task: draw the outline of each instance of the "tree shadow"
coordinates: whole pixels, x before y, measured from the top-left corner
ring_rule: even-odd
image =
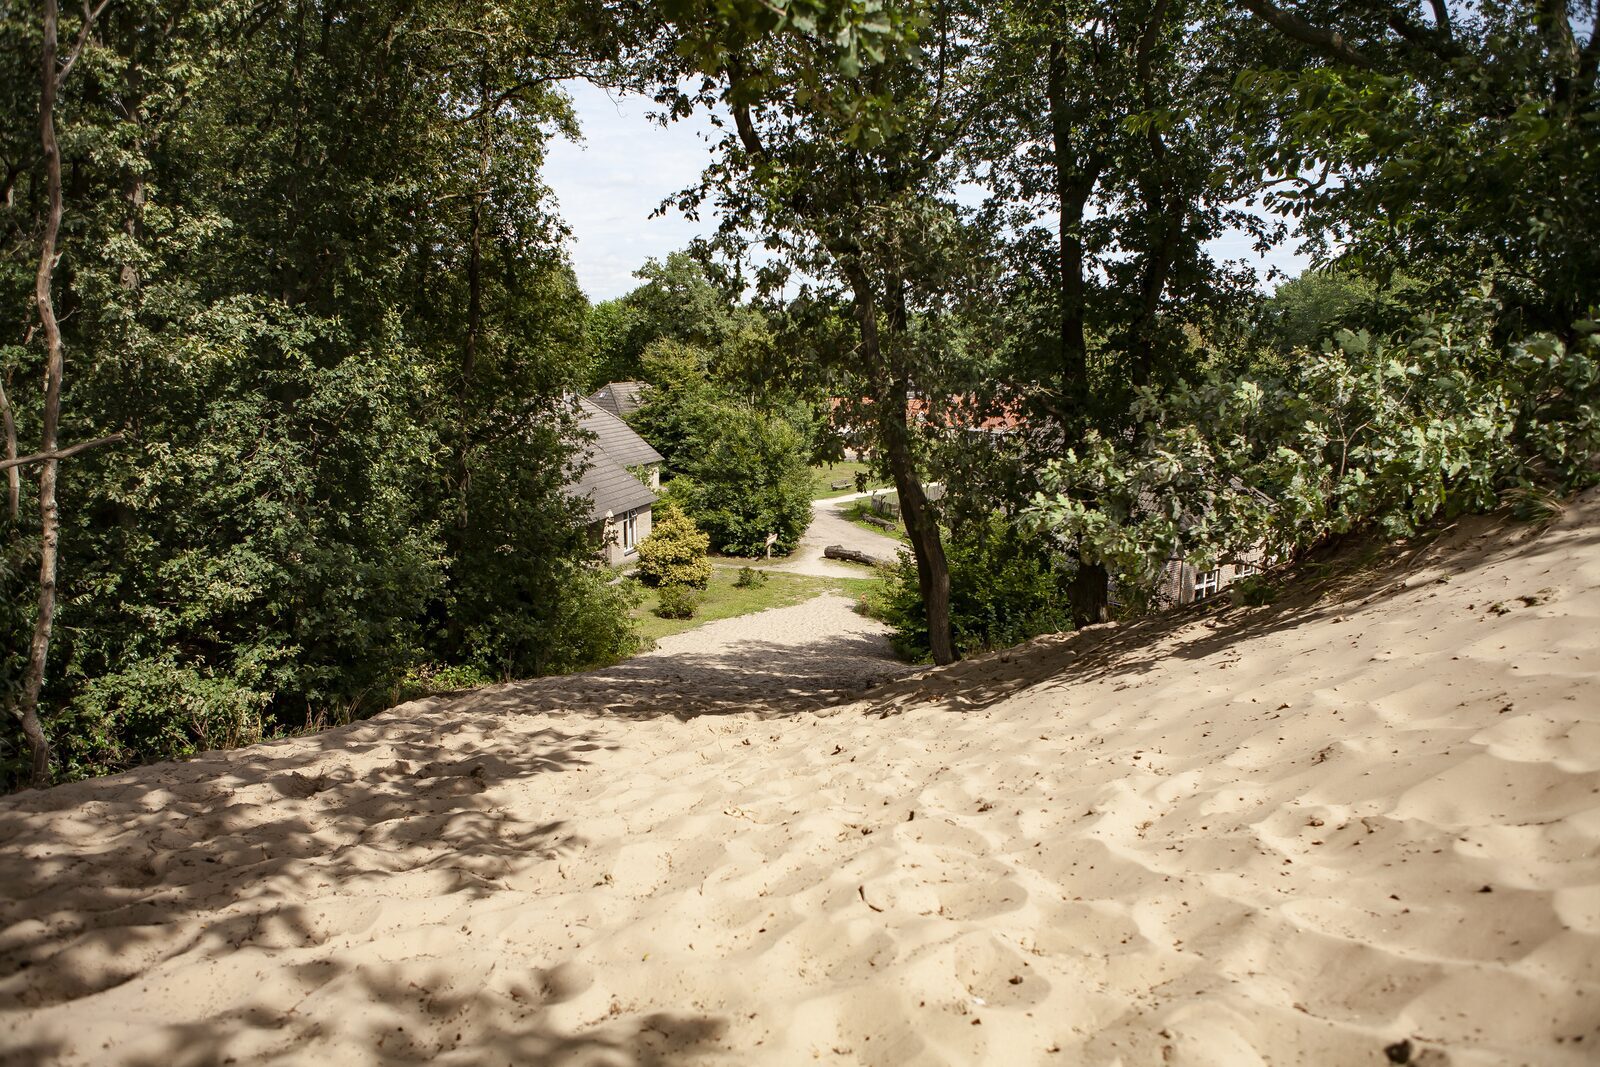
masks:
[[[977,657],[940,669],[925,669],[879,686],[866,699],[866,713],[894,716],[919,705],[938,705],[957,711],[981,710],[1042,683],[1060,686],[1147,674],[1168,659],[1201,660],[1236,645],[1383,605],[1421,585],[1450,582],[1464,575],[1536,553],[1579,552],[1600,545],[1600,526],[1579,519],[1542,525],[1519,522],[1499,513],[1464,518],[1409,539],[1360,538],[1330,547],[1277,574],[1281,596],[1271,604],[1253,607],[1238,605],[1226,594],[1127,623],[1094,626],[1075,632],[1043,637],[1014,648]],[[1600,499],[1593,491],[1584,498]]]
[[[705,1054],[723,1041],[729,1027],[726,1019],[699,1013],[659,1012],[609,1019],[575,1032],[554,1022],[551,1010],[575,995],[557,983],[506,983],[497,988],[481,983],[463,991],[460,972],[443,966],[348,964],[333,957],[276,969],[274,976],[280,995],[287,985],[303,1001],[314,996],[336,1010],[302,1012],[266,1003],[244,1003],[200,1020],[152,1025],[138,1035],[133,1048],[101,1054],[128,1067],[213,1067],[218,1064],[302,1062],[308,1058],[336,1062],[353,1056],[363,1062],[452,1065],[507,1064],[661,1067],[704,1061]],[[44,1064],[83,1054],[64,1039],[48,1038],[0,1048],[0,1064]]]
[[[667,716],[684,721],[708,715],[745,714],[766,718],[819,709],[856,699],[887,676],[912,669],[894,658],[885,637],[863,633],[835,636],[824,644],[800,646],[762,639],[735,640],[712,652],[639,656],[612,667],[582,674],[514,682],[462,696],[461,705],[498,713],[557,713],[567,716],[647,718]]]
[[[376,720],[321,734],[14,796],[0,806],[0,838],[8,842],[0,864],[0,1011],[46,1007],[113,989],[161,960],[190,950],[315,944],[329,936],[314,908],[300,903],[319,887],[377,885],[394,870],[433,872],[441,894],[486,895],[514,869],[557,855],[563,847],[563,823],[523,820],[495,804],[494,787],[581,765],[606,745],[586,731],[546,728],[519,733],[515,745],[497,744],[494,715],[480,714],[448,722]],[[380,760],[357,771],[348,760],[362,752]]]
[[[327,887],[342,903],[382,895],[385,880],[396,873],[423,874],[433,894],[481,900],[582,845],[573,827],[559,820],[520,817],[501,788],[587,767],[594,753],[618,747],[605,721],[729,714],[786,715],[851,699],[876,680],[903,669],[880,636],[843,634],[818,645],[752,638],[703,653],[644,656],[586,675],[540,679],[410,702],[348,727],[4,798],[0,812],[0,1015],[44,1015],[0,1045],[0,1062],[37,1063],[83,1055],[70,1034],[52,1035],[64,1007],[158,973],[167,961],[209,963],[246,950],[266,958],[323,945],[350,932]],[[300,972],[283,960],[263,967],[274,988],[303,981],[308,995],[333,981],[355,986],[346,992],[374,1019],[343,1038],[395,1061],[669,1064],[720,1035],[721,1021],[700,1015],[624,1016],[571,1035],[547,1018],[548,996],[536,989],[518,1000],[481,985],[451,985],[453,971],[345,965],[331,948]],[[280,997],[232,996],[197,1021],[140,1027],[138,1048],[159,1045],[160,1053],[123,1062],[193,1064],[259,1059],[241,1034],[281,1033],[313,1041],[328,1012],[284,1013]]]

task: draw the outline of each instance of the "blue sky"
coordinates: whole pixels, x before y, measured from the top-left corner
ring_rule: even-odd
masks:
[[[650,217],[662,200],[694,182],[708,160],[714,131],[704,114],[662,128],[647,119],[653,103],[644,97],[615,97],[586,83],[567,84],[585,137],[582,143],[559,141],[551,147],[544,174],[574,235],[570,249],[579,284],[593,301],[620,296],[638,284],[633,274],[649,257],[662,258],[715,228],[716,219],[708,215],[695,222],[672,210],[657,218]],[[1213,242],[1213,253],[1228,259],[1245,258],[1263,272],[1273,265],[1294,276],[1308,263],[1287,245],[1264,259],[1255,255],[1245,235],[1236,233]]]

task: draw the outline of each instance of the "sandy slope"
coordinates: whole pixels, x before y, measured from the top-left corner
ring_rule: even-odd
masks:
[[[753,640],[743,650],[660,657],[640,674],[526,684],[402,708],[354,729],[11,799],[0,805],[0,1009],[11,1062],[195,1064],[222,1062],[650,1063],[1386,1064],[1384,1048],[1405,1039],[1416,1064],[1593,1064],[1600,1056],[1600,502],[1594,495],[1551,529],[1468,523],[1433,546],[1393,552],[1365,577],[1303,580],[1293,602],[1260,609],[1203,610],[1130,628],[1105,627],[887,684],[858,703],[805,712],[871,672],[841,660],[812,674],[783,674],[796,646]],[[876,637],[847,634],[864,659]]]

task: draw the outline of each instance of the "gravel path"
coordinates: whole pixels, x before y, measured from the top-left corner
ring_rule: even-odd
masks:
[[[888,561],[896,559],[902,546],[899,540],[867,530],[844,518],[841,508],[843,504],[871,494],[852,494],[847,496],[814,501],[812,522],[793,553],[780,562],[770,565],[767,569],[801,574],[831,577],[868,577],[872,572],[863,566],[825,559],[822,552],[828,545],[842,545]]]
[[[871,686],[913,669],[893,656],[886,625],[857,614],[848,598],[826,593],[800,604],[718,621],[661,639],[656,648],[615,666],[587,673],[515,682],[466,695],[473,708],[509,709],[528,707],[608,714],[684,717],[723,712],[786,714],[842,702]]]

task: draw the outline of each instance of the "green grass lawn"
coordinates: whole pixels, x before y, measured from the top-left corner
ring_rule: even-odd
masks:
[[[797,575],[781,572],[766,572],[767,582],[747,588],[736,587],[738,569],[717,566],[695,617],[691,619],[663,619],[653,613],[658,600],[655,590],[640,585],[643,600],[632,612],[636,629],[642,638],[651,641],[695,628],[706,623],[799,603],[826,592],[840,592],[856,600],[878,582],[878,578],[842,579]]]
[[[885,488],[889,483],[886,479],[872,477],[868,464],[851,461],[843,461],[837,463],[822,465],[811,468],[813,480],[813,499],[825,499],[855,492],[854,478],[858,472],[868,473],[867,488]],[[843,489],[832,489],[833,483],[848,480],[852,482],[850,487]]]

